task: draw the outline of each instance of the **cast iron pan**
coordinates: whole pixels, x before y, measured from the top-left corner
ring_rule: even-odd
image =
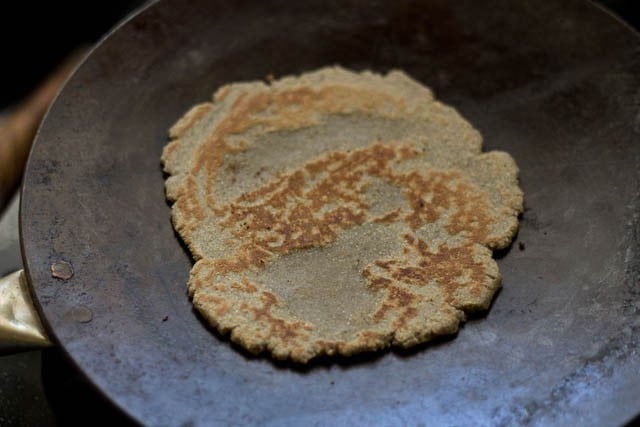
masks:
[[[640,203],[640,39],[631,30],[590,3],[581,0],[527,1],[500,0],[360,1],[250,1],[168,0],[155,3],[107,37],[81,66],[56,101],[40,131],[24,179],[21,219],[23,257],[35,299],[51,336],[92,383],[135,420],[152,425],[272,424],[285,425],[345,424],[416,425],[510,425],[516,423],[560,425],[616,425],[640,412],[640,341],[639,225]],[[434,89],[439,98],[456,107],[484,135],[486,149],[508,150],[520,165],[526,208],[514,246],[496,257],[505,280],[488,316],[469,321],[456,337],[407,352],[392,351],[348,359],[323,359],[304,369],[245,354],[214,333],[193,310],[184,288],[192,261],[171,227],[159,159],[170,126],[190,105],[206,100],[219,85],[233,81],[297,73],[330,64],[381,71],[399,67]],[[49,266],[62,260],[73,265],[74,275],[68,280],[53,278]]]

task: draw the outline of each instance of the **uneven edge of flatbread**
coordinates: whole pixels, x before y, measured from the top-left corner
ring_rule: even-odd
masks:
[[[252,330],[251,325],[246,326],[242,332],[227,328],[194,297],[194,304],[210,323],[215,326],[223,333],[231,333],[231,339],[254,353],[269,350],[275,358],[288,358],[303,363],[318,355],[339,353],[347,356],[366,350],[374,350],[393,345],[409,347],[439,335],[455,333],[465,317],[463,311],[482,311],[488,308],[495,292],[500,286],[501,278],[495,263],[492,258],[486,268],[492,273],[484,285],[487,289],[486,298],[474,306],[464,307],[451,307],[456,321],[416,328],[413,334],[385,337],[365,337],[338,347],[314,348],[313,342],[304,352],[280,349],[278,342],[272,342],[269,337],[262,336],[257,340],[252,339],[252,333],[260,337],[261,330]],[[183,137],[191,133],[195,134],[215,125],[210,122],[223,117],[240,92],[267,88],[263,82],[235,83],[220,88],[215,94],[212,102],[195,105],[170,130],[171,141],[164,149],[162,159],[165,171],[170,174],[166,182],[167,199],[175,203],[183,189],[182,184],[192,166],[193,150],[197,148],[197,142]],[[496,225],[496,231],[486,245],[484,250],[499,249],[508,246],[517,230],[518,224],[517,216],[522,210],[522,193],[518,187],[518,169],[510,155],[503,152],[495,151],[481,153],[481,139],[474,151],[478,154],[470,158],[465,170],[482,189],[501,199],[503,223]],[[274,88],[311,85],[327,80],[364,87],[371,85],[377,90],[386,87],[407,101],[423,97],[435,102],[430,91],[401,72],[394,70],[384,77],[367,71],[357,74],[335,67],[304,74],[298,77],[287,77],[272,83]],[[195,251],[181,215],[173,204],[172,215],[174,226],[190,249],[196,261],[202,257]],[[410,107],[420,109],[420,101]]]

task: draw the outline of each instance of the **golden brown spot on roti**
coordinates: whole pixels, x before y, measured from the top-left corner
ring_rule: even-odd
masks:
[[[366,268],[364,273],[372,287],[380,284],[399,283],[416,286],[423,286],[434,280],[445,295],[447,303],[454,304],[454,295],[456,290],[461,287],[466,287],[472,295],[479,295],[481,286],[484,282],[484,270],[483,265],[474,259],[473,251],[471,245],[466,245],[458,247],[450,247],[443,243],[439,245],[436,251],[431,251],[425,242],[407,233],[404,237],[407,244],[406,248],[412,256],[407,257],[408,261],[395,259],[374,261],[374,265],[380,269],[381,273],[376,274],[371,271],[372,265]]]
[[[245,277],[244,276],[240,282],[235,282],[230,286],[234,289],[244,292],[249,293],[253,293],[257,291],[258,289],[256,286],[249,282],[249,280]]]
[[[192,219],[192,221],[199,221],[205,218],[206,214],[204,210],[198,201],[188,197],[185,197],[185,189],[179,193],[175,205],[178,211],[182,212],[184,216]],[[195,177],[189,175],[185,180],[186,187],[189,188],[197,185]],[[183,228],[183,230],[188,233],[190,227],[186,224]]]
[[[213,105],[210,103],[203,103],[193,107],[171,128],[170,133],[173,138],[179,138],[183,136],[186,131],[193,127],[193,125],[206,115],[211,109]],[[170,144],[165,147],[167,154],[176,149],[178,144]]]
[[[281,318],[274,316],[271,309],[277,304],[277,297],[272,293],[267,291],[263,291],[261,296],[262,306],[258,307],[250,307],[249,310],[253,312],[254,320],[268,324],[270,329],[270,334],[278,337],[286,343],[293,339],[308,335],[304,332],[312,329],[301,321],[293,322],[289,322]]]
[[[245,248],[244,252],[234,257],[221,258],[215,259],[207,259],[206,262],[211,268],[208,276],[212,278],[214,274],[223,274],[231,272],[240,272],[252,266],[261,266],[273,255],[262,248],[255,245],[249,245]]]
[[[386,298],[378,310],[373,315],[373,320],[378,322],[385,318],[388,312],[392,310],[398,310],[401,314],[396,315],[394,321],[394,326],[398,329],[405,327],[408,321],[417,316],[417,311],[414,306],[419,298],[419,296],[407,290],[397,286],[386,286]]]
[[[378,332],[366,330],[358,332],[360,336],[364,342],[364,345],[369,346],[376,348],[382,343],[384,339],[384,335]]]
[[[372,219],[373,222],[391,223],[399,219],[400,213],[400,209],[396,209],[380,217]]]
[[[227,300],[221,297],[213,295],[205,294],[200,298],[205,302],[209,304],[214,307],[214,311],[215,315],[219,317],[223,316],[228,313],[230,309],[230,305]]]
[[[231,91],[231,86],[224,86],[218,90],[214,95],[214,100],[217,102],[222,102],[227,96]]]
[[[487,238],[488,232],[488,226],[491,222],[487,210],[487,204],[482,195],[471,183],[463,182],[458,182],[453,193],[455,204],[457,208],[448,225],[448,229],[453,235],[462,232],[466,232],[470,234],[474,241],[481,242]]]
[[[172,141],[164,147],[163,152],[163,156],[168,156],[172,154],[180,145],[180,141],[176,139]]]

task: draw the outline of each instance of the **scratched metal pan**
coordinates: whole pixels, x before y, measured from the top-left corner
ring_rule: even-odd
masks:
[[[640,185],[640,39],[630,28],[590,3],[581,0],[515,1],[511,0],[407,1],[168,0],[154,3],[107,37],[79,68],[55,102],[39,132],[24,179],[21,218],[23,256],[33,296],[48,332],[90,382],[134,420],[151,425],[275,424],[280,425],[352,424],[377,425],[620,425],[640,412],[640,315],[639,195]],[[486,148],[510,151],[520,167],[526,207],[514,246],[496,256],[505,280],[487,316],[470,320],[455,337],[408,352],[391,351],[347,359],[323,359],[301,369],[263,357],[251,357],[208,328],[190,305],[185,286],[192,261],[171,226],[159,158],[171,124],[191,105],[206,100],[220,84],[297,73],[332,64],[383,72],[397,67],[433,88],[439,99],[456,107],[484,136]],[[50,265],[61,260],[72,264],[75,275],[66,281],[52,277]]]

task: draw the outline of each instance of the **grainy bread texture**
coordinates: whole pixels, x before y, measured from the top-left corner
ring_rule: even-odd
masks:
[[[516,230],[523,201],[514,160],[505,152],[481,152],[482,136],[452,108],[437,102],[429,89],[396,70],[384,76],[366,71],[358,74],[335,66],[266,84],[261,82],[235,83],[221,87],[209,102],[194,106],[170,129],[170,140],[161,157],[168,176],[165,193],[172,203],[172,222],[196,260],[187,286],[195,306],[214,327],[253,353],[268,351],[275,357],[304,363],[317,355],[350,354],[392,346],[409,347],[457,330],[467,311],[487,310],[501,278],[491,250],[508,246]]]

